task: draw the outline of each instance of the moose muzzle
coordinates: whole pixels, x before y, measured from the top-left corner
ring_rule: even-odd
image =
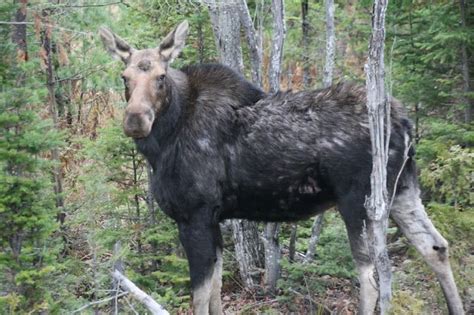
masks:
[[[154,114],[150,107],[149,108],[137,111],[132,111],[126,110],[124,118],[124,132],[127,136],[135,138],[142,138],[146,137],[150,134],[152,127],[154,119]]]

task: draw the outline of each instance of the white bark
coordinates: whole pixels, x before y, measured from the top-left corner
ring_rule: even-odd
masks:
[[[274,292],[276,288],[277,281],[280,276],[280,268],[281,250],[279,244],[279,231],[280,223],[267,223],[265,227],[263,242],[265,250],[265,276],[264,281],[266,290],[269,292]]]
[[[119,283],[121,287],[132,294],[137,300],[143,304],[149,309],[152,314],[157,315],[169,315],[169,313],[159,304],[155,301],[150,296],[140,289],[131,281],[120,272],[118,270],[114,270],[112,274],[113,278]]]
[[[264,251],[262,243],[259,238],[257,223],[244,220],[237,219],[235,220],[231,220],[235,250],[235,254],[239,267],[239,272],[244,285],[248,288],[254,288],[259,282],[264,259],[263,254]]]
[[[326,55],[324,71],[323,79],[323,83],[324,87],[328,87],[332,85],[333,77],[333,73],[335,57],[335,37],[334,14],[334,0],[325,0],[326,20]]]
[[[374,263],[379,278],[379,304],[381,314],[386,314],[390,306],[391,294],[391,266],[387,251],[386,240],[389,212],[386,182],[386,170],[388,155],[388,145],[390,125],[390,113],[384,84],[384,60],[385,16],[388,0],[375,0],[373,9],[372,26],[372,35],[370,40],[368,61],[365,66],[366,76],[368,114],[372,146],[373,167],[371,177],[371,195],[366,201],[366,205],[368,217],[366,228],[366,238],[368,242],[370,256]]]
[[[466,107],[464,111],[464,122],[467,124],[471,123],[472,119],[472,113],[474,105],[473,97],[468,95],[471,91],[469,63],[468,49],[464,40],[461,45],[461,66],[463,81],[463,91],[465,94],[463,97],[464,104]],[[466,18],[467,4],[465,0],[460,0],[461,25],[464,30],[467,30]]]
[[[230,1],[220,0],[204,0],[204,3],[208,6],[217,46],[220,53],[220,62],[241,73],[244,71],[240,37],[240,4],[234,0]]]
[[[320,214],[315,217],[312,227],[311,235],[306,254],[305,259],[305,263],[307,263],[311,262],[314,258],[315,253],[316,251],[316,247],[319,241],[320,235],[322,230],[323,222],[323,218],[324,218],[323,214]]]
[[[311,82],[310,71],[310,62],[309,39],[309,27],[310,27],[308,19],[308,13],[309,9],[308,0],[302,0],[301,3],[302,27],[302,49],[303,71],[303,83],[304,89],[309,88]]]
[[[262,45],[262,39],[259,32],[257,32],[252,21],[246,0],[240,0],[239,12],[240,14],[240,21],[243,28],[245,32],[250,53],[251,71],[252,79],[253,83],[262,88],[262,56],[263,52]]]
[[[284,12],[284,7],[283,0],[273,0],[271,8],[273,19],[272,49],[271,54],[269,70],[269,77],[270,93],[278,92],[280,85],[281,66],[283,57],[283,48],[285,35]]]

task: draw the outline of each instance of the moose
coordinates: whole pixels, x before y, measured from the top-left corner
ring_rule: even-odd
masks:
[[[371,144],[364,88],[346,82],[328,88],[299,92],[279,92],[274,95],[267,95],[231,69],[219,64],[186,66],[178,71],[169,66],[183,49],[189,25],[185,20],[165,37],[156,48],[137,50],[106,28],[101,28],[100,36],[108,52],[126,65],[122,75],[127,103],[123,124],[125,134],[133,138],[139,151],[146,157],[153,169],[152,192],[162,210],[177,222],[179,237],[189,261],[194,314],[221,314],[222,238],[219,223],[225,219],[238,218],[268,222],[291,221],[307,218],[336,205],[346,225],[352,253],[359,274],[360,288],[360,314],[374,313],[378,296],[372,263],[367,245],[363,238],[364,222],[367,218],[364,202],[370,191],[370,177],[372,166]],[[448,257],[448,244],[432,224],[420,199],[409,120],[401,103],[392,98],[389,102],[391,107],[391,133],[387,171],[387,187],[390,196],[394,192],[391,217],[437,275],[451,314],[463,314],[463,307],[453,276]]]

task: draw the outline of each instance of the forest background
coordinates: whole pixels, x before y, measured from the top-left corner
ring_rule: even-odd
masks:
[[[145,312],[141,305],[125,294],[114,304],[115,291],[110,271],[119,264],[129,278],[173,313],[186,313],[189,308],[189,280],[186,259],[178,239],[176,225],[161,212],[150,196],[148,189],[149,168],[121,128],[121,117],[125,104],[120,74],[122,63],[110,59],[97,37],[97,29],[104,24],[137,48],[153,47],[176,25],[186,18],[190,24],[190,32],[184,52],[174,63],[175,69],[187,64],[219,62],[219,55],[206,1],[110,1],[41,1],[19,0],[0,2],[0,168],[0,314],[109,313],[116,309],[121,313]],[[474,9],[465,0],[394,0],[389,3],[386,26],[386,69],[389,92],[405,104],[413,121],[423,198],[430,216],[437,227],[450,242],[453,268],[466,309],[474,309],[474,230],[473,157],[474,131],[472,126],[473,92]],[[259,269],[252,275],[257,285],[249,288],[242,279],[234,252],[229,224],[225,224],[224,278],[223,299],[227,312],[270,313],[334,311],[345,314],[354,313],[357,303],[357,281],[343,225],[336,211],[331,211],[322,218],[282,225],[279,230],[279,247],[282,253],[280,278],[272,294],[260,289],[264,273]],[[280,88],[298,90],[322,87],[326,52],[326,12],[323,0],[284,1],[285,35]],[[446,313],[442,294],[433,275],[393,224],[389,232],[389,249],[395,268],[393,312],[397,314]],[[335,48],[333,82],[348,80],[363,83],[371,21],[372,0],[335,1]],[[250,0],[247,4],[254,26],[261,35],[263,51],[263,88],[269,90],[268,72],[272,39],[271,0]],[[242,29],[241,37],[245,76],[251,80],[251,55]],[[315,222],[320,226],[316,253],[307,253],[310,240],[314,238]]]

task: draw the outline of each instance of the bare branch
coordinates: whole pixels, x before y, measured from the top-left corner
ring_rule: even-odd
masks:
[[[113,296],[96,301],[91,302],[83,306],[78,309],[73,311],[71,314],[74,314],[80,312],[85,309],[91,306],[107,302],[116,298],[124,296],[128,294],[130,292],[120,292],[122,293]]]
[[[83,35],[94,35],[94,33],[90,32],[86,32],[78,31],[66,28],[51,24],[43,24],[44,26],[58,29],[64,31],[70,32]],[[24,25],[22,24],[29,25],[34,25],[34,22],[23,22],[5,21],[0,21],[0,25]]]
[[[119,282],[121,287],[122,287],[131,293],[136,299],[142,303],[155,315],[170,315],[167,311],[150,296],[140,289],[130,280],[117,270],[114,270],[112,273],[113,278],[118,282]],[[107,299],[110,300],[116,297],[112,297]]]

